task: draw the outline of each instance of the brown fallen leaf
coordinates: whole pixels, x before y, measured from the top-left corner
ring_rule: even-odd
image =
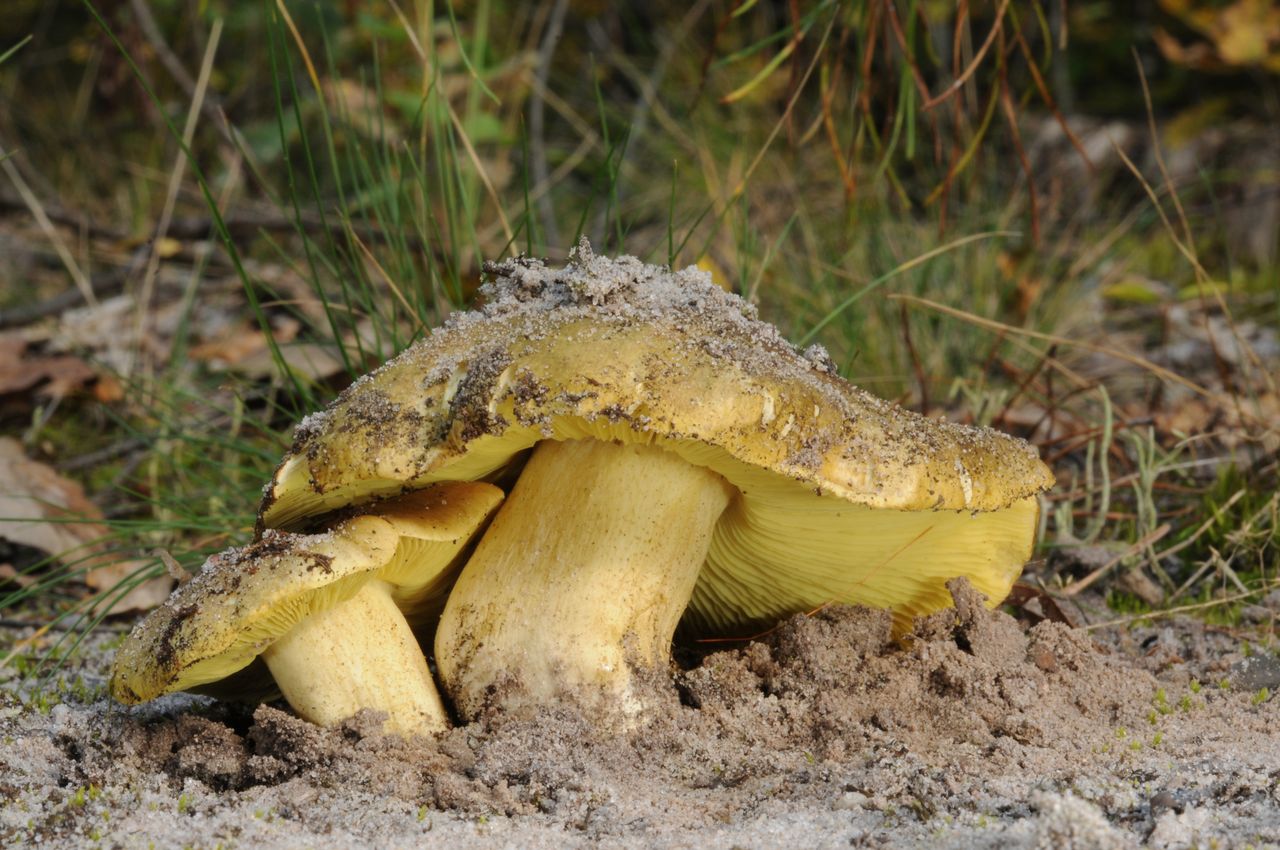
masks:
[[[19,442],[10,438],[0,437],[0,536],[15,543],[34,548],[85,569],[83,582],[104,596],[143,565],[139,561],[119,559],[109,551],[109,531],[103,523],[103,514],[85,495],[79,484],[64,477],[45,464],[27,458]],[[111,606],[114,614],[150,609],[165,599],[172,584],[168,576],[144,580]]]
[[[98,402],[108,404],[122,401],[125,396],[125,390],[121,381],[109,373],[104,373],[99,375],[97,382],[93,385],[93,395]]]
[[[1033,625],[1044,620],[1061,623],[1074,628],[1076,624],[1071,617],[1053,597],[1041,588],[1022,582],[1015,582],[1005,603],[1015,609]]]
[[[233,368],[243,361],[263,351],[270,350],[265,334],[257,326],[242,326],[223,333],[217,337],[192,347],[188,353],[191,359],[208,363],[213,369],[224,370]],[[277,336],[277,343],[284,341]]]
[[[63,354],[29,357],[25,355],[28,343],[21,338],[10,337],[0,339],[0,395],[25,392],[37,387],[41,395],[59,399],[79,390],[97,379],[97,372],[83,360],[72,355]]]
[[[5,584],[11,582],[21,588],[29,587],[35,583],[36,579],[29,575],[19,572],[11,563],[0,563],[0,587]]]
[[[320,382],[343,372],[343,364],[329,347],[313,343],[296,343],[280,347],[280,353],[286,366],[298,377],[309,382]],[[271,353],[264,349],[236,364],[231,370],[254,379],[263,379],[278,373],[279,367]]]
[[[256,380],[272,377],[279,372],[279,366],[263,332],[256,327],[243,327],[191,348],[190,357],[208,364],[211,370],[219,372],[232,372]],[[300,378],[313,382],[325,380],[341,372],[344,368],[342,362],[328,347],[314,343],[295,341],[301,326],[295,319],[285,319],[278,323],[272,334],[286,366]]]

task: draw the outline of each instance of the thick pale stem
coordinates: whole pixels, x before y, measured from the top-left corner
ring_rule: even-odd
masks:
[[[304,619],[261,654],[288,702],[305,720],[330,727],[366,708],[388,713],[385,731],[402,735],[438,733],[448,728],[448,719],[420,646],[390,595],[391,585],[379,580],[372,580],[350,599]]]
[[[634,669],[658,669],[667,663],[674,629],[690,598],[717,520],[734,492],[720,476],[660,448],[593,441],[544,442],[537,447],[451,593],[436,637],[436,659],[444,686],[465,718],[475,717],[488,703],[511,708],[569,697],[589,708],[633,714],[644,706],[631,681]]]

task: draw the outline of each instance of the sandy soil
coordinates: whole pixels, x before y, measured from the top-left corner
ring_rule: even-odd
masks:
[[[100,698],[114,634],[101,635],[63,671],[67,685],[40,689],[13,674],[0,688],[0,845],[7,847],[700,847],[723,848],[906,846],[951,847],[1280,847],[1280,699],[1280,661],[1273,652],[1188,619],[1089,633],[1046,621],[1028,630],[1006,614],[986,612],[966,585],[953,588],[958,607],[919,621],[906,645],[890,640],[888,617],[862,608],[832,608],[792,619],[764,638],[705,656],[678,673],[664,711],[634,733],[600,732],[567,708],[525,717],[487,717],[435,740],[404,741],[378,734],[378,717],[360,716],[327,731],[301,722],[278,706],[240,707],[182,694],[127,711]],[[5,646],[25,635],[10,630]]]

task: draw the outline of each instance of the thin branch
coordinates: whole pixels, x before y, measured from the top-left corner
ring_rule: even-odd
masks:
[[[1026,61],[1028,69],[1039,92],[1043,101],[1048,107],[1066,136],[1077,152],[1091,175],[1096,173],[1096,167],[1086,152],[1084,146],[1072,129],[1051,94],[1038,68],[1025,38],[1016,26],[1013,30],[1013,35]]]
[[[883,6],[887,12],[886,16],[907,64],[912,74],[913,79],[922,99],[926,101],[930,98],[928,88],[918,67],[914,57],[909,50],[906,39],[896,8],[894,0],[884,0]]]
[[[1277,585],[1274,581],[1249,591],[1201,603],[1192,604],[1134,615],[1084,626],[1084,630],[1088,631],[1115,626],[1123,626],[1142,620],[1152,620],[1203,609],[1226,605],[1263,594]]]
[[[187,156],[186,151],[190,149],[206,92],[222,30],[222,21],[219,17],[214,22],[202,62],[191,105],[189,109],[182,137],[184,150],[179,150],[169,180],[166,197],[152,242],[150,254],[136,305],[135,336],[135,355],[140,356],[144,349],[143,338],[148,314],[161,259],[161,243],[166,237],[187,166]]]
[[[1004,16],[1010,0],[1003,0],[998,10],[990,32],[970,63],[965,69],[944,91],[933,97],[929,96],[927,91],[923,92],[925,99],[922,109],[929,110],[951,97],[960,90],[977,69],[994,42],[1001,29]]]
[[[199,101],[201,111],[211,124],[215,126],[226,142],[234,148],[238,146],[229,123],[222,111],[218,97],[207,93],[201,98],[196,98],[197,84],[165,39],[163,33],[146,0],[130,0],[130,6],[140,30],[157,57],[173,79],[192,101]]]
[[[1126,559],[1135,555],[1166,536],[1173,528],[1167,523],[1161,525],[1131,545],[1104,564],[1091,572],[1086,576],[1064,588],[1060,594],[1067,597],[1074,597],[1111,571],[1116,566]]]
[[[999,81],[1001,106],[1010,128],[1012,142],[1027,182],[1030,215],[1031,235],[1033,243],[1040,244],[1040,227],[1037,195],[1034,176],[1029,159],[1022,142],[1016,114],[1009,88],[1006,74],[1002,72]]]
[[[1092,352],[1115,358],[1137,366],[1169,382],[1183,386],[1201,397],[1216,400],[1216,395],[1193,381],[1142,357],[1117,348],[1040,332],[1011,325],[982,317],[923,298],[902,294],[890,294],[885,297],[894,300],[904,300],[951,316],[976,325]]]
[[[549,89],[548,80],[556,46],[561,36],[568,7],[568,0],[556,0],[539,48],[534,73],[535,84],[532,88],[529,107],[529,139],[531,159],[530,165],[536,184],[547,184],[549,180],[549,169],[546,151],[545,126],[545,91]],[[539,216],[545,241],[551,245],[560,245],[559,229],[549,194],[544,194],[537,199]]]
[[[24,203],[49,241],[86,302],[95,307],[98,303],[90,279],[75,260],[65,242],[45,212],[43,206],[15,165],[12,157],[0,146],[0,165],[21,196]]]

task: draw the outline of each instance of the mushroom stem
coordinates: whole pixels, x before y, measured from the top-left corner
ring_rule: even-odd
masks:
[[[330,608],[308,616],[270,646],[261,654],[288,703],[306,720],[330,727],[366,708],[388,713],[385,731],[402,735],[439,733],[449,727],[448,719],[425,659],[411,629],[391,597],[391,585],[378,579],[368,581],[354,596]]]
[[[516,484],[458,579],[440,622],[435,647],[442,682],[462,717],[473,718],[495,701],[508,709],[569,697],[591,710],[633,716],[645,706],[633,683],[633,672],[658,670],[667,664],[673,633],[692,593],[717,521],[735,491],[718,475],[657,447],[593,441],[544,441],[535,449]]]

